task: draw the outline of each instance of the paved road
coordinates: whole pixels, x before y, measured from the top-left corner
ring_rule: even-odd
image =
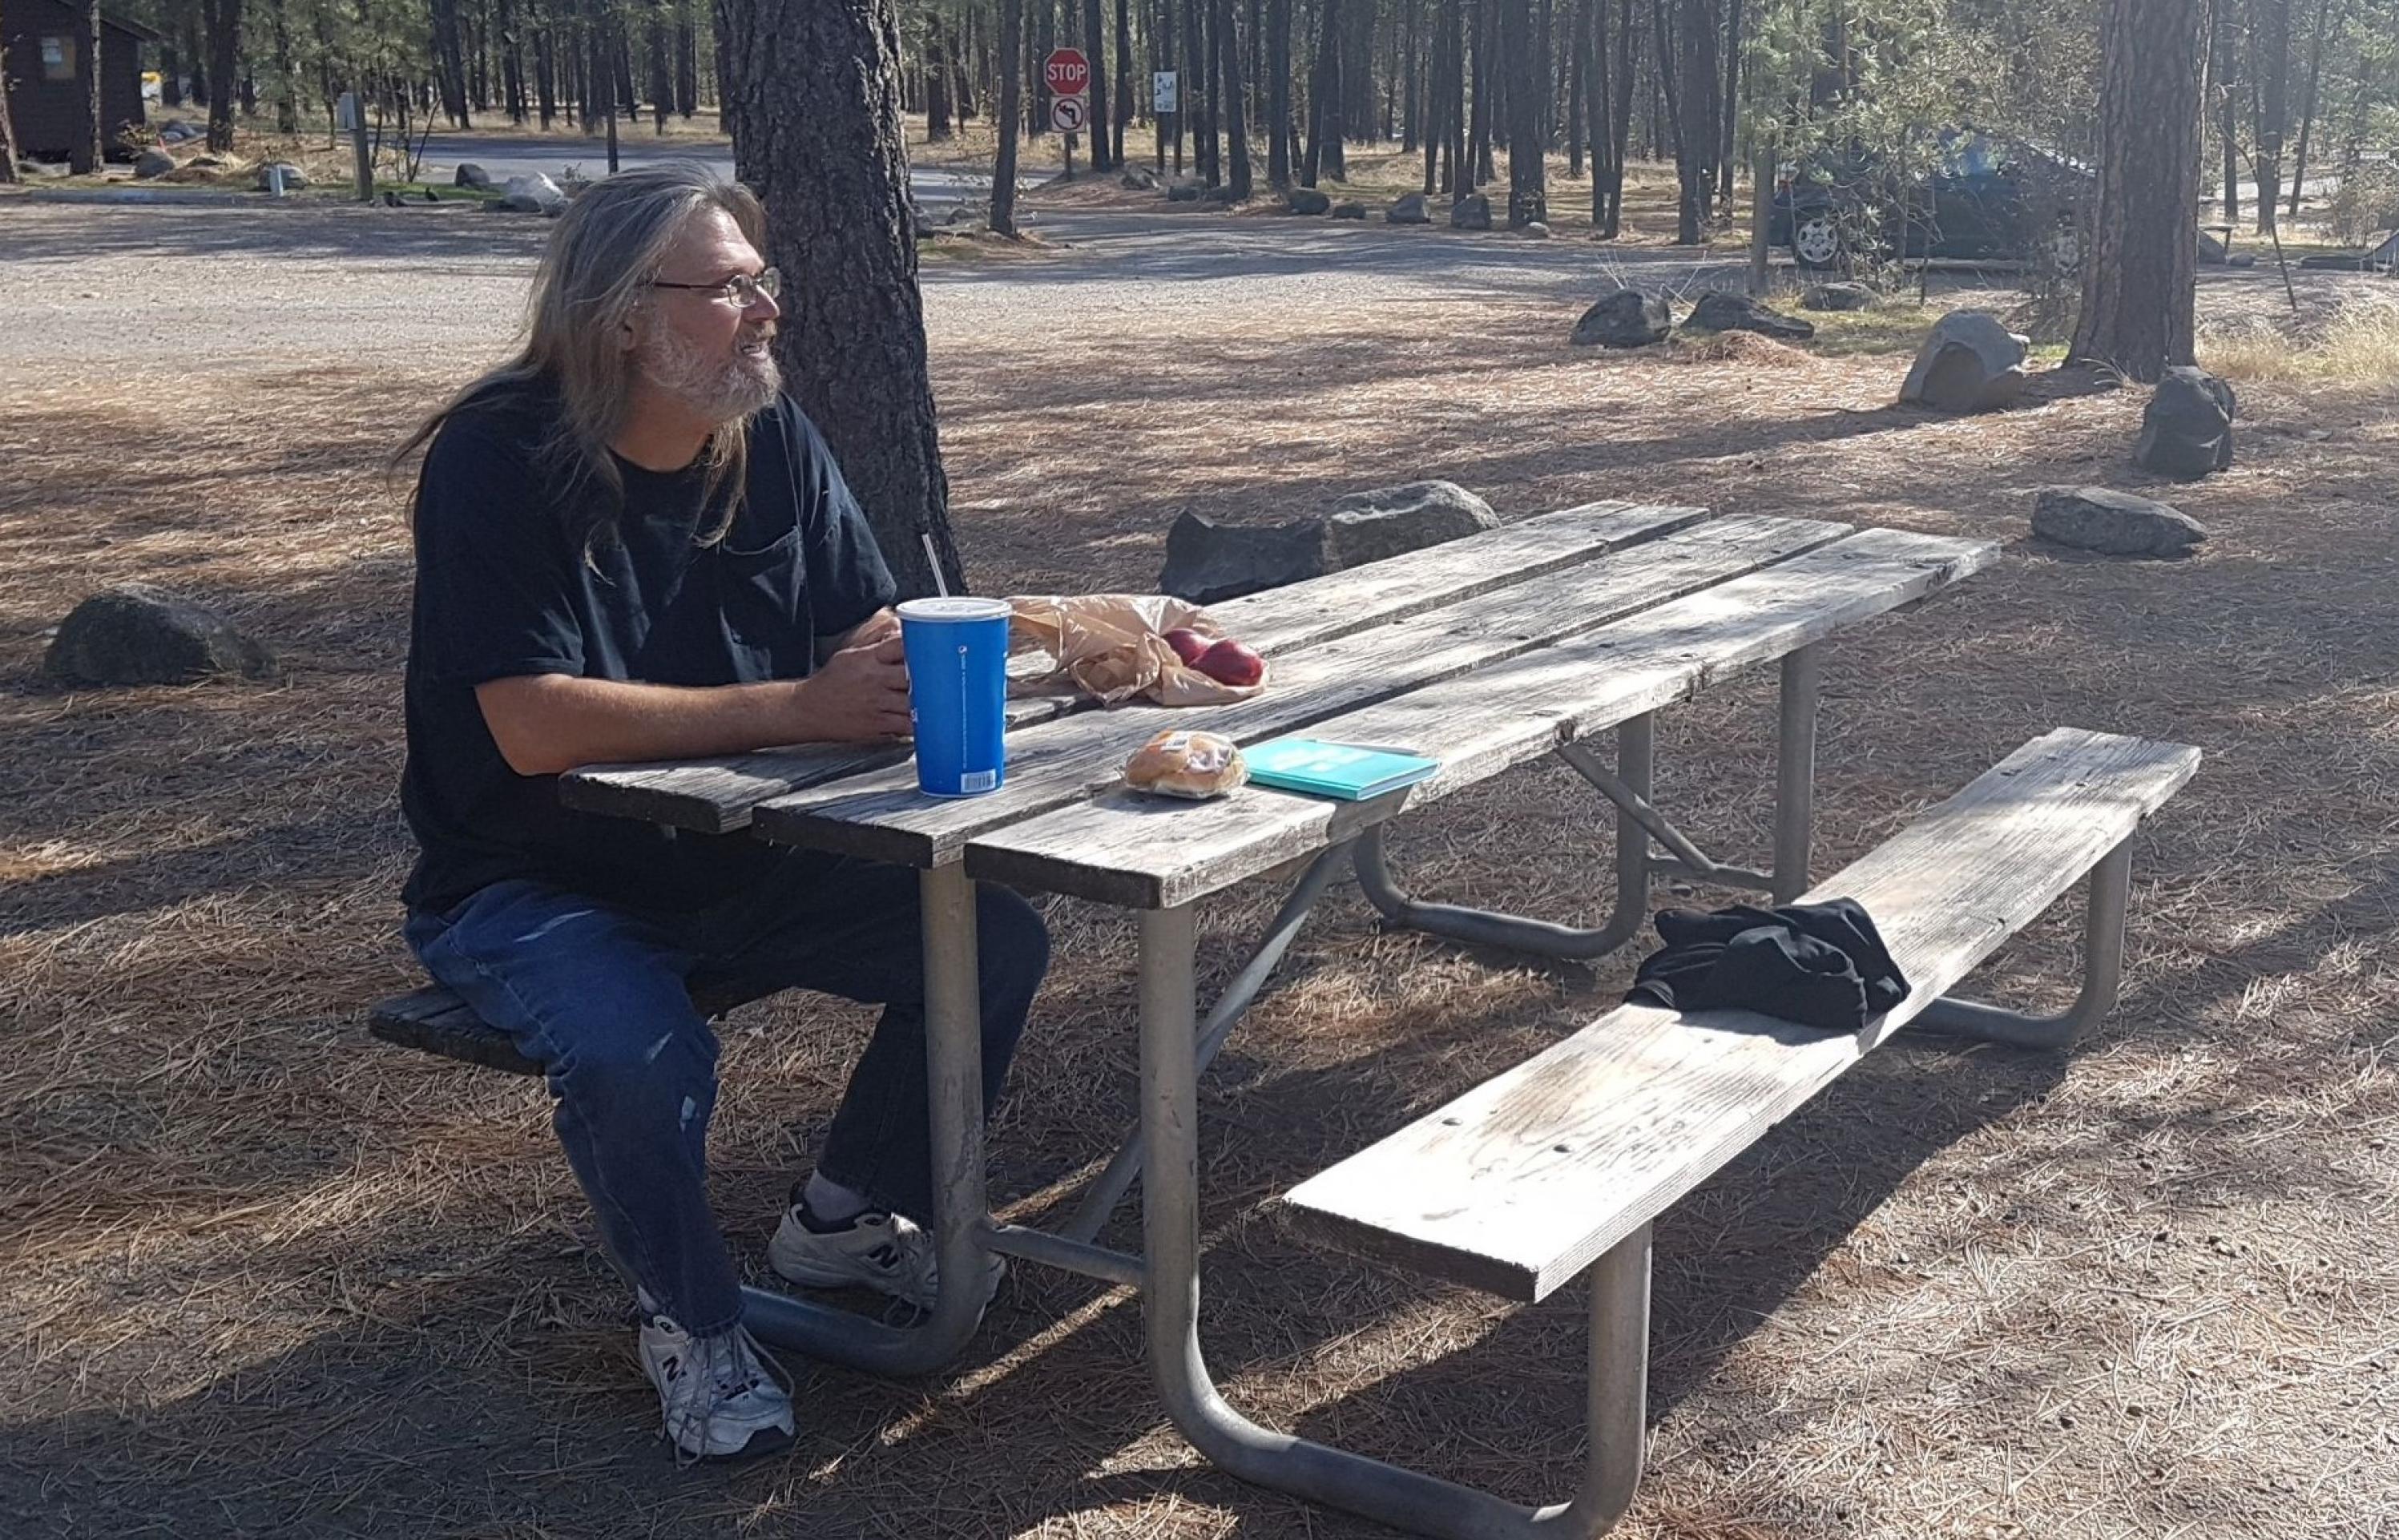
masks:
[[[0,422],[16,391],[50,389],[102,367],[111,380],[151,376],[166,389],[184,371],[249,372],[262,367],[464,367],[496,356],[518,320],[549,221],[481,213],[468,205],[392,209],[345,205],[225,208],[47,205],[11,199],[0,204]],[[1580,307],[1622,281],[1678,290],[1734,282],[1740,265],[1661,248],[1613,247],[1565,236],[1541,243],[1514,236],[1216,213],[1037,211],[1031,228],[1063,249],[1038,257],[928,263],[924,277],[928,322],[936,348],[1097,329],[1206,338],[1212,315],[1285,316],[1294,332],[1408,314],[1432,329],[1447,324],[1443,306],[1482,300],[1521,301],[1551,309],[1562,334]],[[2202,311],[2271,316],[2284,306],[2279,277],[2264,266],[2202,274]],[[2390,281],[2354,274],[2297,273],[2302,303],[2320,305],[2350,293],[2390,295]],[[1973,277],[1940,274],[1932,289],[1966,300]]]
[[[436,132],[428,142],[424,178],[446,183],[460,162],[479,163],[496,179],[535,172],[556,177],[569,166],[596,178],[608,169],[605,139],[567,136],[482,135]],[[660,139],[644,127],[619,123],[619,169],[678,159],[698,159],[729,175],[734,165],[729,140]],[[945,169],[925,168],[912,171],[912,184],[920,208],[931,212],[968,197],[981,196],[989,180]]]

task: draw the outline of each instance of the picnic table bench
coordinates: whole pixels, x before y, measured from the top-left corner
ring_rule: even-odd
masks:
[[[673,765],[593,766],[561,778],[561,796],[578,808],[910,864],[921,871],[940,1276],[975,1279],[991,1250],[1141,1288],[1152,1374],[1172,1419],[1204,1453],[1240,1476],[1430,1535],[1597,1534],[1623,1512],[1640,1471],[1652,1218],[1910,1021],[2027,1046],[2064,1047],[2114,1000],[2135,831],[2195,769],[2196,750],[2066,729],[2037,739],[1826,884],[1810,884],[1815,727],[1824,643],[1848,628],[1932,596],[1991,561],[1991,543],[1805,520],[1598,503],[1211,608],[1273,665],[1264,696],[1201,713],[1133,706],[1098,712],[1053,697],[1012,702],[1007,784],[988,796],[943,802],[918,795],[903,747],[786,749]],[[1255,1425],[1227,1405],[1211,1382],[1198,1333],[1198,1077],[1259,993],[1316,901],[1347,872],[1391,924],[1557,956],[1599,956],[1633,937],[1661,873],[1790,898],[1843,896],[1864,902],[1914,987],[1906,1001],[1856,1034],[1817,1033],[1763,1017],[1624,1007],[1292,1189],[1284,1204],[1297,1223],[1342,1246],[1525,1301],[1591,1274],[1590,1466],[1573,1503],[1539,1510]],[[1140,912],[1137,1122],[1062,1227],[1047,1231],[995,1222],[984,1198],[972,886],[977,879],[1072,896]],[[1399,885],[1381,843],[1389,819],[1549,754],[1569,764],[1615,807],[1614,911],[1596,926],[1423,901]],[[1782,672],[1772,853],[1760,866],[1711,857],[1653,802],[1654,711],[1767,662]],[[1335,803],[1252,786],[1208,804],[1164,803],[1122,790],[1117,771],[1132,750],[1165,724],[1203,725],[1249,743],[1292,732],[1421,753],[1441,764],[1432,777],[1370,802]],[[746,1322],[764,1339],[861,1368],[918,1373],[949,1361],[980,1319],[974,1290],[945,1290],[925,1321],[899,1328],[768,1290],[750,1290]],[[2082,997],[2063,1016],[2041,1020],[1948,997],[1971,969],[2086,875],[2091,883]],[[1299,875],[1253,951],[1203,1016],[1195,993],[1196,901],[1254,877]],[[377,1034],[470,1062],[530,1071],[509,1044],[436,990],[378,1010]],[[1104,1223],[1136,1179],[1143,1186],[1140,1252],[1100,1245]],[[1592,746],[1612,733],[1613,764]]]

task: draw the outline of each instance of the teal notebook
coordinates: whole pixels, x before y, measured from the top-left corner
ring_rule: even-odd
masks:
[[[1351,801],[1376,797],[1425,779],[1441,768],[1437,761],[1398,751],[1287,736],[1248,747],[1241,750],[1252,782],[1281,789]]]

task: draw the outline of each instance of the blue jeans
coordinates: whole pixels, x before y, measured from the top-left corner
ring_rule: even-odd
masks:
[[[831,1125],[816,1169],[889,1210],[928,1222],[932,1198],[918,873],[910,868],[793,850],[753,887],[695,912],[653,912],[612,905],[532,880],[507,880],[481,890],[447,914],[412,913],[404,936],[427,970],[544,1069],[556,1104],[555,1128],[613,1256],[666,1314],[696,1335],[728,1329],[741,1315],[737,1276],[706,1196],[705,1135],[716,1095],[717,1038],[689,999],[693,987],[806,988],[886,1007]],[[1031,906],[1006,889],[977,888],[984,1107],[994,1104],[1049,957],[1048,934]]]

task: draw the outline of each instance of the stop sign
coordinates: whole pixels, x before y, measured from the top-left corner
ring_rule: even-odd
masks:
[[[1091,66],[1086,54],[1078,48],[1059,48],[1049,54],[1045,65],[1045,81],[1051,94],[1061,96],[1079,96],[1088,92],[1091,82]]]

